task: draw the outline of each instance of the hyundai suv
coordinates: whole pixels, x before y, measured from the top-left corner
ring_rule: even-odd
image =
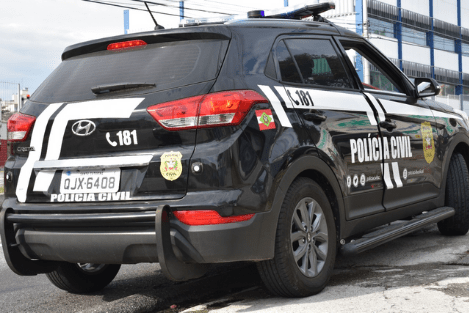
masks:
[[[5,166],[5,196],[0,215],[2,247],[9,267],[20,276],[45,273],[53,284],[72,293],[99,291],[112,281],[122,264],[159,263],[164,274],[171,280],[185,280],[203,276],[209,264],[242,261],[255,261],[267,289],[275,295],[290,297],[306,296],[320,292],[330,279],[337,253],[356,254],[435,222],[443,235],[465,235],[469,227],[469,144],[467,115],[430,99],[441,89],[432,78],[409,79],[367,40],[322,18],[319,14],[334,5],[326,2],[275,16],[253,11],[249,18],[213,24],[193,21],[177,29],[157,30],[94,40],[70,46],[62,53],[62,62],[28,100],[25,106],[8,120],[8,136],[12,152]],[[300,20],[310,14],[311,20]]]

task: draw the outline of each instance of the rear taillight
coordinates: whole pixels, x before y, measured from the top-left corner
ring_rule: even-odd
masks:
[[[227,91],[192,97],[164,103],[152,106],[147,108],[148,113],[162,126],[166,129],[170,130],[174,130],[223,126],[229,126],[238,125],[244,118],[254,104],[269,102],[265,98],[254,91],[248,90],[238,90],[234,91]]]
[[[223,217],[219,215],[219,213],[213,210],[200,210],[198,211],[178,211],[172,212],[178,220],[187,225],[195,226],[208,225],[223,224],[239,222],[250,220],[255,214],[248,214],[235,216]]]
[[[8,141],[12,142],[21,141],[25,141],[28,136],[36,119],[34,116],[27,115],[20,113],[16,113],[8,119],[7,127],[8,133]]]

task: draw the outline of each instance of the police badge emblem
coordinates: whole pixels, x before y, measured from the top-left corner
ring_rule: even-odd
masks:
[[[435,148],[432,128],[430,122],[425,122],[421,124],[421,129],[423,145],[423,151],[425,159],[429,164],[433,161],[435,152]]]
[[[179,152],[174,152],[173,151],[164,153],[161,157],[160,171],[163,177],[167,180],[173,181],[180,177],[182,173],[182,161],[181,163],[182,154]]]

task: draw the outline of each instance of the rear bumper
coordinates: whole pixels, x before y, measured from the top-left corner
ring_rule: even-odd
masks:
[[[273,236],[269,237],[268,232],[263,231],[266,223],[271,223],[273,213],[256,213],[253,218],[247,221],[222,225],[192,226],[185,225],[172,216],[171,211],[172,207],[164,206],[167,214],[167,219],[158,218],[158,208],[161,204],[145,202],[131,209],[128,204],[113,204],[111,212],[102,211],[92,213],[38,212],[31,203],[28,210],[15,208],[18,203],[8,198],[4,203],[0,216],[0,228],[4,252],[8,263],[13,271],[21,275],[31,275],[52,270],[57,261],[79,263],[130,264],[144,262],[164,262],[169,263],[200,264],[269,259],[273,257],[272,244]],[[34,270],[31,262],[48,266]],[[168,254],[173,254],[175,258],[168,260]],[[163,245],[170,246],[164,252]],[[163,242],[166,233],[166,244]]]

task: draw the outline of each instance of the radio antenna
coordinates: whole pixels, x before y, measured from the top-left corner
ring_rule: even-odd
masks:
[[[150,10],[148,4],[147,6],[147,2],[144,1],[144,3],[153,20],[155,24],[155,28],[153,29],[157,30],[160,29],[164,29],[164,27],[158,24],[151,11]]]

